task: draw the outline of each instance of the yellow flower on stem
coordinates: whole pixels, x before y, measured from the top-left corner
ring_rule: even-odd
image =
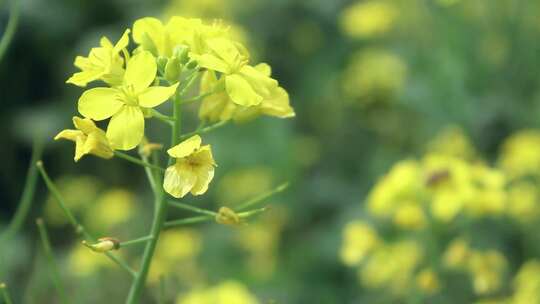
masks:
[[[285,89],[279,86],[273,87],[269,91],[269,95],[264,96],[264,99],[257,105],[245,107],[234,103],[227,93],[219,89],[223,82],[219,81],[213,71],[207,71],[203,76],[201,80],[201,94],[210,94],[206,97],[202,101],[199,111],[199,118],[211,121],[225,121],[231,119],[238,121],[243,121],[251,119],[261,115],[266,115],[281,118],[288,118],[296,116],[294,110],[290,105],[289,96]],[[271,73],[271,67],[264,62],[253,67],[265,76],[270,77]]]
[[[235,104],[246,107],[250,106],[259,105],[266,97],[270,96],[272,91],[278,87],[278,82],[252,66],[248,65],[248,55],[240,45],[225,38],[213,38],[206,41],[208,51],[201,55],[191,54],[192,59],[196,60],[201,67],[218,72],[223,73],[222,77],[224,80],[225,90],[230,98]]]
[[[121,84],[124,71],[123,67],[124,59],[120,56],[120,52],[125,48],[126,48],[129,42],[129,35],[130,31],[128,28],[124,33],[118,42],[114,46],[107,37],[102,37],[100,41],[100,47],[92,48],[88,56],[88,57],[77,56],[75,59],[74,65],[81,70],[70,77],[66,82],[82,87],[84,87],[90,82],[100,79],[113,86]]]
[[[193,195],[200,195],[206,192],[209,184],[213,178],[214,174],[214,168],[216,164],[213,158],[210,145],[201,146],[202,139],[198,134],[171,148],[166,152],[172,157],[176,158],[176,163],[166,169],[163,186],[166,192],[174,197],[179,198],[184,197],[189,191]]]
[[[85,91],[79,99],[78,110],[83,116],[98,120],[103,120],[111,117],[106,134],[113,148],[120,150],[129,150],[137,146],[142,140],[144,133],[144,118],[143,111],[158,106],[175,94],[178,83],[168,87],[156,86],[151,86],[156,76],[157,66],[153,55],[145,50],[131,58],[127,64],[126,70],[121,86],[114,88],[95,88]]]
[[[113,157],[113,151],[110,146],[104,131],[98,128],[91,119],[85,118],[73,117],[73,123],[77,130],[73,130],[69,129],[61,131],[54,139],[56,140],[61,139],[66,139],[75,142],[76,146],[74,161],[77,162],[82,157],[87,154],[92,154],[102,158],[109,159]]]

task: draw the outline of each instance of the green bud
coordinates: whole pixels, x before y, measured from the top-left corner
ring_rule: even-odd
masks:
[[[161,56],[160,55],[157,59],[157,66],[159,71],[163,74],[165,70],[165,68],[168,62],[168,58]]]
[[[173,56],[179,59],[179,61],[181,64],[185,64],[189,61],[188,52],[188,47],[184,45],[178,45],[174,48],[173,52]]]
[[[165,67],[165,71],[164,75],[167,81],[171,83],[178,81],[181,71],[181,67],[180,60],[176,57],[172,57],[174,58],[169,59]]]
[[[195,69],[198,65],[199,64],[195,61],[191,61],[187,63],[186,67],[189,69]]]

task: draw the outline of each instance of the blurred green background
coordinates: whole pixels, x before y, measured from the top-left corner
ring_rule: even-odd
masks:
[[[451,276],[432,293],[420,296],[400,293],[391,296],[384,286],[368,287],[359,280],[356,268],[346,267],[340,257],[343,227],[352,220],[371,217],[365,211],[364,201],[379,178],[399,160],[423,156],[428,142],[449,125],[458,126],[484,163],[495,164],[505,139],[521,129],[538,129],[540,120],[540,38],[540,2],[521,0],[397,0],[393,1],[195,0],[150,1],[120,0],[19,0],[21,12],[16,35],[0,65],[0,130],[0,229],[8,223],[17,206],[31,154],[32,139],[38,137],[45,141],[44,163],[79,217],[98,234],[114,235],[126,239],[145,234],[151,221],[152,198],[142,170],[128,163],[88,157],[74,164],[72,144],[51,140],[58,131],[70,127],[81,89],[64,83],[75,70],[72,64],[76,55],[84,55],[104,35],[115,41],[138,17],[151,16],[166,18],[173,15],[225,20],[238,30],[254,54],[254,62],[267,62],[273,67],[273,75],[288,92],[297,117],[285,120],[262,118],[243,124],[231,124],[205,137],[213,146],[217,164],[216,176],[207,195],[187,200],[201,207],[213,208],[238,203],[288,180],[292,183],[287,191],[270,199],[271,210],[238,229],[208,223],[171,231],[150,279],[143,303],[155,303],[160,273],[165,273],[167,303],[183,303],[182,296],[194,290],[236,281],[231,288],[247,289],[261,303],[470,303],[487,298],[508,299],[514,293],[512,278],[526,260],[536,258],[540,252],[516,244],[528,241],[534,230],[518,233],[508,218],[493,218],[479,239],[495,239],[492,244],[504,244],[504,254],[512,257],[500,288],[481,294],[467,284],[454,284]],[[16,303],[57,303],[33,219],[44,216],[64,280],[75,303],[122,303],[131,280],[101,257],[87,252],[54,206],[41,180],[29,219],[15,239],[0,245],[6,268],[1,278],[8,282]],[[195,130],[197,105],[187,108],[184,130]],[[4,32],[10,0],[0,1],[0,32]],[[157,141],[168,136],[163,127],[153,124],[148,133]],[[129,248],[126,256],[135,264],[141,248]],[[190,215],[178,212],[168,215],[172,218]],[[524,144],[520,149],[534,149]]]

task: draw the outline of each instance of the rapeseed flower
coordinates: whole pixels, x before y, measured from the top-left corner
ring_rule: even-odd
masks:
[[[111,119],[108,126],[106,135],[112,147],[119,150],[129,150],[136,147],[142,140],[144,133],[144,111],[157,106],[169,99],[176,91],[178,83],[168,87],[156,86],[151,86],[156,76],[157,66],[154,58],[148,51],[141,51],[129,60],[121,86],[113,88],[95,88],[85,91],[79,99],[78,110],[83,116],[97,120]]]
[[[129,35],[130,31],[128,28],[124,33],[118,42],[114,46],[107,37],[102,37],[100,41],[100,47],[92,48],[88,56],[88,57],[77,56],[74,63],[81,71],[76,73],[65,82],[84,87],[90,82],[100,79],[112,86],[120,85],[121,84],[124,71],[123,67],[125,59],[120,56],[120,52],[126,48],[129,42]]]
[[[62,139],[66,139],[75,142],[76,146],[74,159],[76,162],[81,159],[84,155],[91,154],[102,158],[109,159],[115,155],[103,130],[99,129],[91,119],[85,118],[73,117],[73,123],[76,128],[76,130],[67,129],[62,131],[54,138],[55,140]]]
[[[210,145],[201,146],[202,139],[196,135],[169,149],[167,152],[170,156],[176,159],[176,163],[166,169],[163,185],[166,192],[177,198],[184,197],[189,191],[193,195],[200,195],[206,192],[209,184],[213,178],[214,174],[214,168],[216,164],[213,158]]]

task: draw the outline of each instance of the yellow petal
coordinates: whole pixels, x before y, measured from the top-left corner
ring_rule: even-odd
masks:
[[[86,136],[78,136],[76,140],[75,152],[74,161],[76,162],[85,155],[84,149],[84,145],[86,138]]]
[[[124,85],[129,86],[133,86],[136,93],[138,93],[149,87],[154,80],[156,75],[157,67],[155,59],[149,51],[143,51],[138,53],[134,56],[128,61],[126,70],[124,76]]]
[[[164,177],[163,187],[165,191],[174,197],[180,198],[184,196],[192,189],[196,182],[197,177],[193,171],[192,171],[190,166],[182,162],[176,164],[167,168]]]
[[[73,117],[73,123],[76,128],[86,134],[88,134],[98,129],[95,124],[92,120],[87,118]]]
[[[104,132],[101,130],[97,130],[89,134],[84,144],[82,149],[84,154],[92,154],[102,158],[109,159],[113,157],[114,155],[113,151],[110,146]]]
[[[196,182],[193,186],[190,192],[194,195],[201,195],[205,193],[207,191],[209,184],[212,180],[214,176],[214,170],[215,170],[213,165],[203,165],[205,166],[200,166],[196,168],[195,172],[197,179],[196,177]]]
[[[84,71],[78,72],[72,75],[66,82],[66,83],[70,83],[80,87],[86,87],[86,85],[90,82],[98,79],[104,74],[104,70],[86,70]]]
[[[226,90],[229,96],[233,102],[239,105],[244,106],[251,106],[260,104],[263,98],[255,92],[248,82],[241,76],[237,74],[225,76]]]
[[[164,27],[160,20],[155,18],[147,17],[139,19],[134,23],[133,28],[133,38],[136,43],[142,46],[145,50],[158,53],[154,55],[166,55],[163,48],[165,39],[165,32]]]
[[[261,104],[261,112],[264,114],[281,118],[285,118],[294,117],[295,115],[294,109],[290,106],[288,94],[283,88],[279,87],[272,92],[269,98],[264,100]]]
[[[271,75],[271,67],[267,64],[265,63],[261,63],[257,65],[254,68],[265,76],[270,77]]]
[[[192,55],[192,59],[196,60],[201,67],[211,70],[216,71],[223,73],[229,73],[230,71],[230,66],[224,61],[220,58],[214,55],[210,54],[203,54],[201,55]]]
[[[249,82],[250,86],[254,89],[256,93],[262,96],[266,97],[272,91],[278,87],[278,82],[274,79],[264,74],[258,70],[250,66],[246,65],[240,69],[239,73],[245,80]]]
[[[178,158],[182,158],[192,154],[195,151],[200,148],[200,147],[202,140],[200,136],[199,135],[195,135],[166,151],[172,157]]]
[[[103,48],[107,49],[111,49],[113,48],[113,44],[112,43],[107,37],[103,36],[100,40],[100,46]]]
[[[66,129],[57,134],[54,138],[54,140],[63,139],[65,139],[76,142],[77,138],[81,136],[84,136],[83,132],[76,130]]]
[[[179,83],[174,84],[174,85],[167,87],[156,86],[148,88],[138,95],[139,105],[143,107],[150,108],[156,107],[166,101],[175,94],[177,88]]]
[[[79,99],[78,105],[78,109],[81,114],[86,117],[91,118],[94,120],[102,120],[110,117],[116,113],[122,107],[123,103],[119,99],[120,92],[118,90],[111,88],[94,88],[84,92]]]
[[[202,165],[210,165],[215,166],[216,164],[213,157],[211,150],[211,146],[209,145],[205,145],[201,147],[189,158],[191,159],[196,163]]]
[[[140,108],[135,106],[128,106],[126,105],[116,114],[111,119],[108,126],[106,135],[112,147],[119,150],[129,150],[135,148],[142,140],[144,133],[144,117]]]
[[[129,36],[130,30],[128,29],[126,29],[121,37],[114,47],[113,49],[113,53],[116,54],[120,52],[120,51],[128,46],[129,42]]]

